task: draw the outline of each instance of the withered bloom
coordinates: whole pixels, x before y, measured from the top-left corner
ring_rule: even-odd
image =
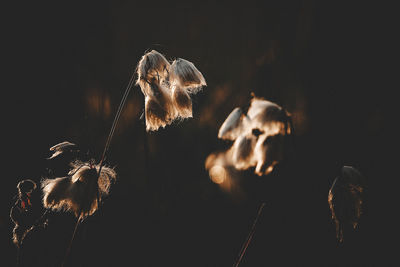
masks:
[[[58,156],[63,153],[68,152],[66,153],[71,153],[75,151],[77,151],[77,146],[73,143],[66,141],[59,143],[51,147],[49,150],[53,153],[48,159],[52,159]]]
[[[13,229],[13,241],[16,246],[20,247],[26,235],[37,225],[45,222],[40,222],[42,207],[40,200],[40,195],[37,189],[37,186],[35,182],[29,179],[20,181],[17,185],[17,199],[10,212],[10,217],[15,225]]]
[[[339,242],[343,242],[345,229],[356,229],[363,209],[363,200],[365,188],[365,179],[359,171],[350,166],[343,166],[340,175],[336,177],[329,191],[328,197],[328,201],[331,212],[331,214],[336,226],[336,236]]]
[[[267,175],[272,172],[275,166],[284,160],[287,143],[287,137],[292,134],[292,128],[290,114],[281,107],[274,103],[254,96],[251,101],[250,106],[246,114],[239,107],[234,109],[224,122],[219,130],[218,138],[233,141],[231,148],[218,157],[220,162],[223,158],[227,165],[232,165],[238,170],[246,170],[253,167],[258,176]]]
[[[77,218],[83,219],[93,214],[98,208],[102,198],[108,195],[111,184],[116,178],[116,172],[111,168],[103,166],[99,175],[98,173],[100,166],[85,162],[76,161],[71,163],[72,169],[67,176],[53,179],[46,179],[42,181],[41,185],[43,192],[43,204],[45,208],[57,211],[63,210],[73,212]]]
[[[140,86],[141,90],[145,97],[145,109],[146,131],[155,131],[162,127],[171,124],[174,120],[188,118],[192,117],[192,103],[190,94],[194,94],[201,90],[206,84],[204,77],[192,63],[184,59],[177,59],[170,63],[163,55],[156,51],[152,50],[144,55],[139,62],[137,68],[137,73],[138,77],[136,84]]]

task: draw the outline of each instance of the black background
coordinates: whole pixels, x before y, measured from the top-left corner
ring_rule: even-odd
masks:
[[[205,76],[208,86],[194,98],[194,118],[145,135],[140,117],[143,107],[143,97],[138,87],[132,89],[112,143],[107,164],[114,166],[119,176],[110,194],[99,211],[79,226],[68,262],[71,266],[232,266],[253,222],[261,199],[267,202],[255,236],[240,266],[394,266],[400,264],[397,258],[398,222],[394,220],[397,209],[395,183],[399,173],[393,171],[397,159],[394,130],[397,124],[394,92],[398,89],[391,78],[395,73],[390,63],[394,61],[394,9],[384,6],[303,0],[299,1],[264,1],[262,5],[247,1],[239,3],[136,1],[87,1],[15,2],[2,7],[2,135],[2,171],[0,199],[0,218],[1,266],[14,266],[17,252],[11,241],[12,224],[8,216],[18,180],[29,178],[38,182],[46,175],[48,148],[56,143],[67,140],[78,144],[95,158],[99,159],[116,110],[129,79],[142,55],[153,48],[171,59],[179,57],[192,61]],[[225,148],[227,144],[216,138],[219,126],[234,107],[246,105],[251,92],[279,104],[293,113],[296,132],[296,156],[285,175],[261,178],[245,173],[247,187],[242,188],[244,197],[226,193],[210,180],[204,168],[204,161],[211,152]],[[353,165],[366,176],[368,183],[366,208],[358,230],[340,245],[336,241],[327,201],[329,187],[343,165]],[[27,239],[24,260],[34,266],[59,266],[76,222],[71,214],[51,214],[48,228]],[[145,155],[145,139],[149,145],[147,161]]]

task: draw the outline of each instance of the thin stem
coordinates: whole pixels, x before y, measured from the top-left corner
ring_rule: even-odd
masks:
[[[147,187],[148,190],[150,187],[150,183],[149,176],[150,178],[149,171],[149,149],[148,138],[146,128],[146,124],[145,109],[143,112],[143,136],[144,140],[143,144],[144,154],[144,162],[145,172],[145,176]]]
[[[75,234],[77,230],[79,224],[81,220],[81,215],[77,220],[72,236],[70,243],[68,247],[65,255],[64,260],[61,265],[61,267],[63,267],[65,264],[71,249]]]
[[[240,263],[250,243],[255,232],[256,226],[256,225],[264,207],[266,204],[264,203],[263,202],[259,208],[258,213],[256,217],[250,232],[246,239],[246,240],[242,247],[237,260],[234,264],[233,266],[235,267],[239,266]]]
[[[134,80],[135,72],[132,74],[124,93],[115,116],[108,136],[106,142],[100,161],[99,165],[98,176],[99,178],[105,159],[106,159],[106,155],[107,153],[114,133],[123,108],[130,91],[133,85]],[[79,224],[81,220],[81,215],[77,220],[73,233],[69,246],[68,246],[64,260],[62,263],[61,267],[63,267],[66,262],[68,256],[71,249],[75,234]],[[97,202],[99,206],[99,192],[97,192]]]
[[[17,254],[16,267],[20,266],[19,265],[21,252],[20,250],[20,246],[18,246],[17,249]]]
[[[108,136],[107,139],[103,152],[102,156],[100,161],[98,174],[100,174],[104,161],[106,157],[106,152],[107,154],[111,141],[111,140],[115,131],[117,123],[119,119],[122,112],[122,110],[130,91],[133,85],[135,72],[134,72],[131,77],[122,98],[116,114],[114,118],[112,126]]]

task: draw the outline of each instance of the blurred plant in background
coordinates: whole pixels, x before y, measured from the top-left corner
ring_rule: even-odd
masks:
[[[336,236],[339,242],[343,242],[344,238],[344,233],[351,230],[349,229],[356,229],[359,223],[360,218],[363,212],[366,186],[366,181],[363,175],[358,170],[351,166],[343,166],[340,175],[336,177],[329,191],[328,197],[328,201],[331,212],[331,215],[336,227]]]
[[[246,113],[239,107],[234,109],[226,119],[220,128],[218,134],[218,139],[227,140],[233,142],[230,148],[225,151],[210,154],[206,159],[205,166],[208,171],[211,178],[214,182],[222,185],[225,183],[233,183],[233,176],[237,176],[236,172],[254,168],[254,173],[259,176],[265,176],[272,172],[277,165],[287,158],[287,153],[293,144],[293,127],[290,114],[281,107],[274,103],[264,99],[253,96],[250,102],[250,105]]]

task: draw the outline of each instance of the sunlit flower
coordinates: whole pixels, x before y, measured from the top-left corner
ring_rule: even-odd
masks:
[[[156,51],[152,50],[144,55],[139,62],[137,68],[137,72],[138,78],[136,82],[140,87],[145,97],[145,111],[146,127],[147,131],[155,131],[170,124],[177,119],[183,119],[192,117],[192,103],[190,95],[195,94],[203,88],[206,84],[204,77],[194,64],[184,59],[179,58],[170,63],[163,55]]]
[[[76,162],[71,163],[72,169],[67,176],[53,179],[44,179],[41,184],[43,192],[43,204],[45,208],[57,211],[63,210],[73,212],[77,218],[83,219],[92,214],[97,210],[102,199],[109,194],[111,184],[116,178],[116,172],[111,168],[103,166],[100,174],[98,173],[100,166],[87,162],[74,161]]]
[[[218,134],[218,138],[233,141],[232,146],[218,157],[221,161],[225,161],[227,165],[232,165],[238,170],[246,170],[253,167],[256,175],[262,176],[271,173],[277,164],[284,160],[287,143],[287,137],[292,134],[292,128],[290,114],[281,107],[274,103],[254,96],[251,101],[250,106],[246,114],[239,107],[234,109],[229,115],[220,128]]]

